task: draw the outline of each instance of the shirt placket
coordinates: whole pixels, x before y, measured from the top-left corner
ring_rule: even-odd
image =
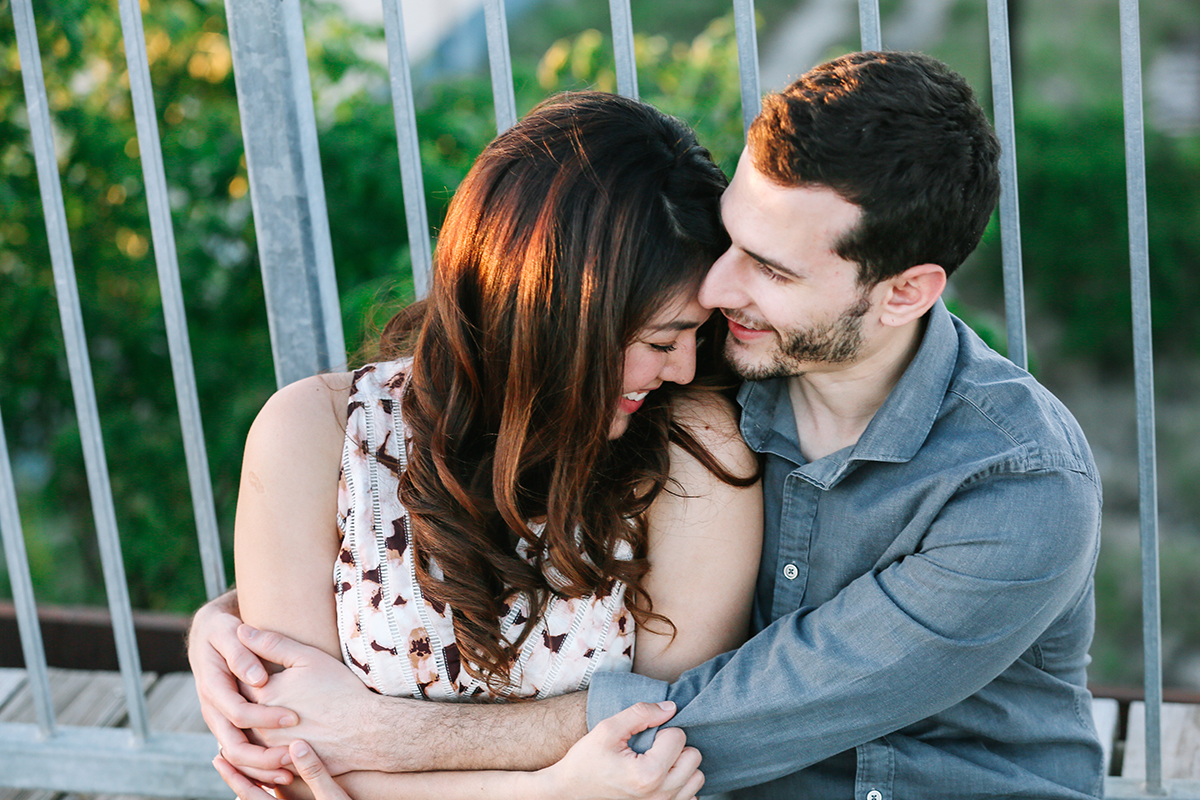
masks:
[[[819,489],[803,478],[797,471],[787,475],[783,496],[783,509],[780,521],[780,533],[776,561],[775,589],[772,606],[771,621],[776,620],[798,609],[801,605],[808,581],[812,535],[818,501]]]
[[[895,761],[895,754],[893,748],[886,738],[880,738],[857,747],[857,765],[854,800],[894,800]]]

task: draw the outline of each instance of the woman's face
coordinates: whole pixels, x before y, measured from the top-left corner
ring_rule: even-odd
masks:
[[[640,330],[625,350],[622,391],[609,435],[610,440],[618,438],[627,430],[631,415],[640,408],[649,392],[655,390],[666,381],[684,385],[693,379],[695,372],[696,348],[696,330],[710,315],[711,311],[700,306],[694,291],[687,291],[679,294],[662,306],[656,315]]]

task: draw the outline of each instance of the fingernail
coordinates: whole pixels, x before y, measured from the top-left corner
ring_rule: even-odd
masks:
[[[656,704],[659,708],[665,711],[671,711],[675,709],[675,704],[671,701],[663,701]]]
[[[252,639],[256,637],[258,633],[258,630],[248,625],[243,624],[240,629],[241,634],[246,639]]]
[[[305,757],[309,752],[308,746],[303,742],[297,742],[292,745],[292,750],[297,757]]]
[[[256,684],[266,679],[266,675],[265,670],[258,666],[256,666],[250,669],[247,676],[250,682]]]
[[[279,721],[280,727],[289,727],[297,725],[299,722],[298,718],[292,714],[286,714],[281,716]]]
[[[284,754],[281,759],[281,764],[285,767],[292,764],[292,760],[290,752]]]

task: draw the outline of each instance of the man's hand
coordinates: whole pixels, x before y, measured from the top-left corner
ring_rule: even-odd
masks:
[[[236,629],[237,639],[254,655],[266,661],[281,665],[285,669],[272,675],[261,687],[242,686],[246,695],[261,706],[283,706],[295,712],[300,721],[293,727],[272,726],[253,729],[254,736],[271,751],[286,747],[295,739],[303,739],[320,752],[325,767],[335,776],[353,770],[403,771],[387,761],[387,754],[377,754],[370,745],[375,738],[366,729],[374,717],[370,710],[381,697],[373,693],[342,663],[320,649],[299,643],[287,637],[243,624]],[[380,731],[384,738],[403,739],[402,731]],[[399,698],[389,698],[392,703],[403,703]]]
[[[350,771],[423,772],[446,770],[534,770],[553,764],[586,732],[585,694],[580,692],[531,703],[491,704],[463,703],[436,703],[417,699],[380,696],[367,688],[344,664],[318,648],[306,646],[286,637],[243,625],[236,631],[241,642],[260,658],[284,666],[260,689],[245,689],[255,702],[294,710],[301,721],[296,727],[256,729],[252,733],[273,750],[299,737],[314,746],[333,775]]]
[[[267,673],[260,659],[242,644],[236,633],[241,621],[237,615],[237,593],[230,591],[197,610],[188,635],[188,657],[195,679],[203,717],[220,745],[225,759],[237,764],[247,776],[263,783],[289,784],[293,775],[283,767],[291,762],[286,747],[266,748],[251,743],[242,729],[256,728],[262,730],[295,725],[298,720],[294,713],[286,709],[264,707],[247,701],[239,691],[238,679],[248,686],[261,686],[267,681]]]

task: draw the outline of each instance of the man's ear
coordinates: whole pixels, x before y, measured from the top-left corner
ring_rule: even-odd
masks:
[[[935,264],[922,264],[911,267],[898,275],[884,281],[880,287],[883,291],[880,307],[880,321],[887,326],[900,327],[922,317],[940,297],[947,283],[947,278],[944,268]]]

